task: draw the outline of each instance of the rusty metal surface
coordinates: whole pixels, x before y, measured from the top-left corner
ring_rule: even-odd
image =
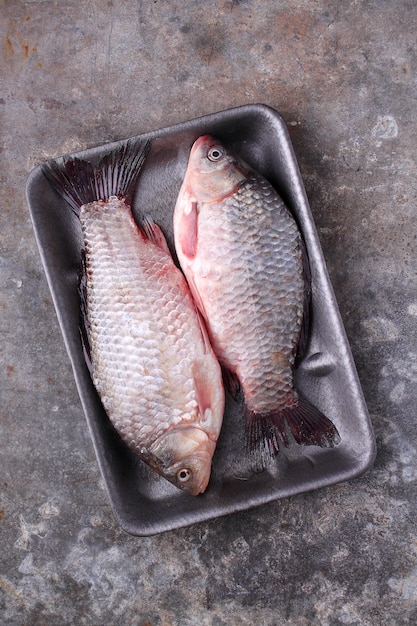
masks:
[[[416,344],[417,316],[415,141],[416,62],[415,43],[416,6],[407,1],[263,1],[118,2],[33,0],[1,3],[0,179],[1,183],[0,242],[0,354],[1,372],[0,437],[0,608],[4,623],[15,625],[95,624],[182,625],[201,624],[336,625],[413,624],[417,619],[417,534],[416,530],[417,426],[414,417],[417,394]],[[167,126],[213,112],[252,102],[263,102],[280,111],[287,122],[377,438],[378,453],[374,468],[358,479],[146,539],[131,537],[121,531],[111,514],[40,261],[25,200],[25,182],[31,169],[45,159]]]

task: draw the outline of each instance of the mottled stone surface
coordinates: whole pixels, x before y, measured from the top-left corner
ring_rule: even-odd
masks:
[[[7,626],[134,624],[140,626],[248,625],[399,626],[417,623],[417,405],[416,148],[416,4],[408,0],[307,0],[113,1],[89,0],[1,1],[0,179],[1,183],[0,245],[0,387],[0,615]],[[378,453],[374,468],[355,480],[227,517],[149,538],[132,538],[119,529],[110,510],[41,265],[26,204],[25,185],[29,170],[46,158],[169,125],[212,112],[251,102],[263,102],[279,110],[287,121],[377,437]]]

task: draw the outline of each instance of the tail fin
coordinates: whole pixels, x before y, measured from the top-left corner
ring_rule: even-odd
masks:
[[[42,172],[55,189],[63,196],[78,216],[81,205],[100,200],[106,200],[111,196],[122,196],[127,204],[131,203],[137,178],[141,170],[146,157],[150,149],[151,142],[149,141],[139,143],[135,140],[128,140],[120,147],[106,154],[96,166],[91,163],[75,157],[64,157],[61,165],[54,161],[43,164]]]
[[[289,446],[289,433],[299,445],[315,445],[321,447],[332,447],[340,442],[340,436],[334,424],[324,415],[304,398],[298,397],[296,405],[292,407],[286,407],[280,410],[260,415],[245,408],[247,442],[248,450],[256,455],[260,454],[262,458],[266,456],[274,457],[279,451],[280,445]]]

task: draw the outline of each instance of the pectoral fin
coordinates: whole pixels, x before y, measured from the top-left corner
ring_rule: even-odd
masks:
[[[179,244],[182,252],[188,259],[192,259],[196,256],[198,237],[198,219],[197,202],[191,195],[186,192],[184,192],[181,199],[181,204],[182,208],[178,222]]]
[[[200,413],[202,426],[207,433],[213,440],[217,440],[223,417],[225,399],[224,398],[224,389],[222,383],[220,366],[212,353],[197,358],[194,362],[192,370]]]

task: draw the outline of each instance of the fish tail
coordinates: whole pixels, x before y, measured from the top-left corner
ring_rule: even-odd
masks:
[[[107,200],[111,196],[122,196],[127,204],[131,203],[137,179],[150,148],[151,141],[128,140],[120,146],[104,155],[98,164],[75,157],[63,157],[62,162],[51,161],[42,165],[42,172],[50,183],[70,205],[74,212],[79,215],[80,206],[99,200]]]
[[[340,442],[340,436],[335,426],[324,414],[303,398],[298,397],[294,406],[284,408],[268,413],[260,414],[245,408],[247,444],[249,452],[261,453],[262,457],[266,456],[274,457],[279,451],[280,445],[289,446],[289,437],[290,433],[299,445],[315,445],[321,447],[332,447]]]

